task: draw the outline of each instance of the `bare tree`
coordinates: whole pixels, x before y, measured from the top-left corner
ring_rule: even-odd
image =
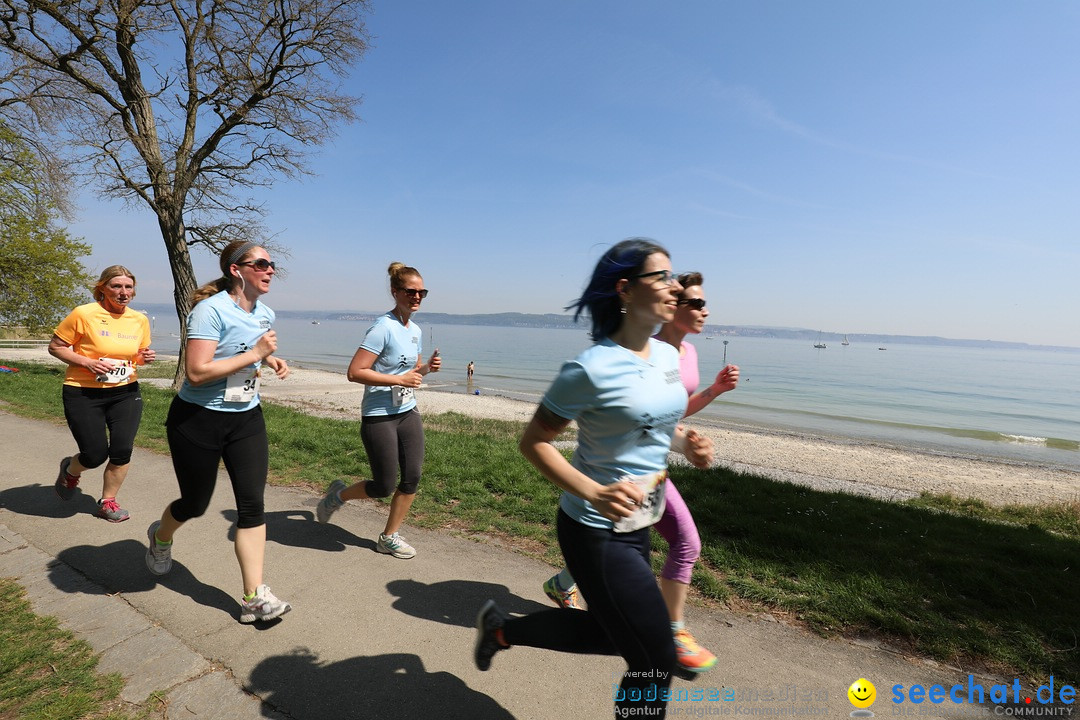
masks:
[[[233,238],[265,241],[264,209],[250,200],[249,191],[304,172],[307,153],[331,137],[335,125],[354,120],[359,99],[345,94],[340,85],[350,67],[366,51],[368,38],[363,20],[368,0],[0,0],[0,101],[3,119],[41,154],[56,178],[65,171],[92,178],[105,196],[148,205],[156,215],[173,274],[175,303],[182,329],[196,283],[188,248],[200,244],[217,251]]]
[[[25,169],[33,174],[37,192],[46,201],[62,216],[70,220],[75,214],[70,198],[71,177],[57,154],[51,150],[53,144],[48,133],[40,132],[31,113],[14,112],[24,103],[18,96],[5,94],[17,86],[16,78],[23,79],[26,68],[15,65],[5,66],[5,58],[0,54],[0,123],[3,127],[3,132],[11,134],[30,157],[29,162],[23,163]],[[29,127],[23,125],[19,134],[20,123],[6,121],[7,116],[29,123]],[[43,88],[31,88],[28,95],[33,98],[42,93]]]

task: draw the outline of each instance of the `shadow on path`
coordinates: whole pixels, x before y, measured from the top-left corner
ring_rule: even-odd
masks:
[[[239,616],[239,601],[219,588],[205,584],[198,579],[181,563],[174,560],[172,570],[165,576],[156,576],[150,573],[145,564],[146,545],[133,540],[122,540],[102,546],[80,545],[63,550],[57,556],[57,560],[75,569],[103,588],[108,594],[119,593],[146,592],[160,585],[190,598],[198,604],[218,609],[235,618]],[[52,571],[55,566],[50,566],[50,579],[57,588],[66,592],[79,591],[83,589],[65,587],[65,574]]]
[[[268,541],[287,546],[332,552],[340,552],[351,546],[376,551],[376,541],[366,538],[361,538],[338,526],[330,523],[324,525],[317,522],[312,511],[296,510],[265,512]],[[234,541],[237,517],[236,509],[222,510],[222,516],[231,523],[228,535],[229,541]]]
[[[22,515],[61,519],[72,517],[81,513],[93,515],[97,509],[97,501],[95,497],[79,488],[71,499],[66,501],[59,498],[52,484],[47,485],[36,484],[27,486],[17,487],[0,492],[0,507]]]
[[[418,656],[411,654],[392,654],[369,657],[360,656],[326,665],[320,663],[317,656],[304,649],[294,653],[266,658],[253,669],[247,689],[261,697],[266,704],[296,718],[347,718],[386,717],[398,720],[513,720],[514,716],[489,696],[471,689],[458,676],[445,672],[428,673]]]
[[[512,594],[506,586],[500,584],[463,580],[453,580],[428,584],[412,579],[390,581],[386,587],[389,592],[398,598],[392,605],[394,609],[414,617],[462,627],[475,627],[477,612],[487,599],[494,599],[503,610],[511,614],[526,614],[549,608],[547,606]]]

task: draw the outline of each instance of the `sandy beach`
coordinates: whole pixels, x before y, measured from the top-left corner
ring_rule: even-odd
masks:
[[[1080,473],[1002,461],[943,456],[914,449],[899,449],[852,441],[848,442],[796,435],[777,431],[752,431],[725,427],[691,419],[687,423],[712,437],[716,445],[716,464],[818,489],[842,491],[885,499],[908,499],[924,491],[978,498],[993,504],[1033,504],[1080,499]],[[280,381],[270,373],[263,373],[262,396],[269,401],[321,416],[359,420],[363,386],[348,383],[344,374],[294,367],[286,380]],[[454,411],[472,416],[525,422],[532,416],[534,405],[495,395],[470,395],[421,388],[416,395],[422,413],[433,414]],[[0,358],[56,362],[44,349],[0,349]],[[169,381],[145,381],[166,386]]]

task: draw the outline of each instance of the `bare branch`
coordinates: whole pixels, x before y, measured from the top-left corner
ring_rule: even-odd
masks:
[[[0,65],[0,115],[31,141],[37,138],[49,156],[98,181],[104,194],[144,202],[161,218],[215,212],[239,206],[234,194],[306,172],[307,153],[330,138],[336,125],[354,120],[358,99],[340,91],[341,79],[368,47],[362,19],[367,0],[195,0],[0,0],[0,43],[7,52]]]
[[[22,136],[59,180],[61,168],[95,181],[103,194],[146,205],[156,214],[172,272],[178,317],[184,318],[195,282],[188,246],[220,247],[229,240],[243,237],[267,243],[262,208],[237,194],[306,172],[306,154],[329,139],[338,124],[354,120],[359,99],[342,92],[341,80],[369,46],[362,19],[368,0],[0,0],[0,116],[0,120]]]

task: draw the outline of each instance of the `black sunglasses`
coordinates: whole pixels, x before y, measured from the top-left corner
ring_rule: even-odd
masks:
[[[399,291],[406,293],[409,297],[417,296],[421,299],[426,298],[429,292],[427,289],[418,290],[410,288],[398,288]]]
[[[695,310],[702,310],[706,305],[706,300],[702,298],[687,298],[677,300],[678,305],[687,305]]]
[[[258,259],[253,261],[240,263],[235,263],[238,265],[251,266],[255,268],[256,270],[264,272],[270,269],[274,269],[276,272],[276,266],[275,262],[267,260],[263,258]]]
[[[633,275],[632,278],[637,279],[652,278],[651,283],[655,286],[667,286],[669,287],[677,281],[674,273],[669,270],[659,270]]]

